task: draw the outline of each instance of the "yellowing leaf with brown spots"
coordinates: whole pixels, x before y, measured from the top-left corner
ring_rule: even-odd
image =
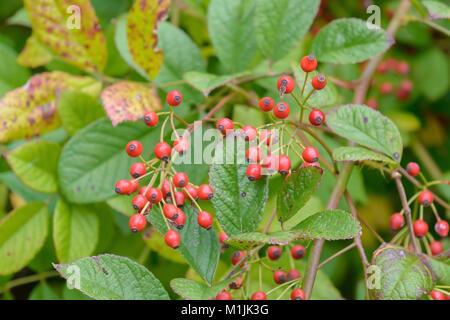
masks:
[[[89,0],[24,0],[24,4],[32,25],[33,35],[40,43],[44,45],[54,53],[59,55],[66,61],[87,72],[98,72],[103,70],[106,64],[107,58],[106,42],[97,17],[93,8]]]
[[[16,89],[6,94],[0,101],[0,142],[7,142],[20,139],[29,138],[43,134],[60,126],[60,118],[56,116],[58,99],[63,91],[74,90],[79,90],[93,96],[98,95],[100,90],[100,83],[89,77],[75,76],[62,72],[57,71],[38,74],[30,78],[28,82],[22,87]]]
[[[149,111],[159,111],[162,107],[161,103],[155,91],[143,84],[123,81],[124,82],[119,82],[109,87],[105,88],[102,94],[102,101],[107,115],[114,126],[124,121],[136,121],[144,116],[144,114]]]
[[[158,39],[157,32],[158,22],[166,19],[170,5],[170,0],[137,0],[131,8],[128,18],[127,25],[127,40],[131,56],[136,64],[144,70],[150,79],[154,79],[158,74],[163,62],[163,52],[157,48]]]
[[[36,68],[44,65],[48,63],[52,60],[52,55],[45,46],[42,45],[36,37],[32,36],[27,39],[26,44],[24,48],[18,57],[17,62],[22,65],[27,67]]]

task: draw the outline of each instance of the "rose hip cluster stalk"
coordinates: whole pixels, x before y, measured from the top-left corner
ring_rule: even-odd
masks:
[[[442,253],[444,249],[442,243],[434,239],[431,233],[428,232],[429,230],[428,224],[424,220],[424,208],[431,207],[436,219],[436,222],[434,226],[435,232],[441,237],[446,237],[449,232],[449,225],[447,221],[441,219],[433,202],[434,200],[434,195],[426,188],[434,184],[433,182],[428,182],[421,172],[418,163],[412,162],[407,165],[406,169],[409,174],[414,177],[419,176],[424,180],[424,188],[411,197],[408,201],[408,206],[414,202],[416,203],[413,214],[413,228],[414,234],[418,239],[422,241],[428,254],[434,256]],[[410,240],[407,231],[407,227],[402,228],[405,224],[404,212],[403,210],[398,213],[393,214],[390,219],[390,225],[392,230],[395,231],[400,230],[391,242],[394,243],[403,243],[407,246]],[[441,181],[437,181],[434,183],[442,183]]]
[[[154,157],[147,162],[142,156],[143,146],[139,141],[130,141],[126,146],[126,152],[130,157],[139,158],[140,161],[133,164],[130,169],[131,180],[123,179],[117,182],[115,188],[116,193],[123,195],[129,195],[137,193],[132,200],[132,206],[138,212],[131,217],[129,221],[130,229],[134,232],[142,231],[145,227],[147,222],[146,217],[154,205],[158,206],[168,229],[165,235],[165,241],[167,245],[175,249],[180,246],[180,236],[178,232],[170,228],[170,224],[178,229],[182,229],[186,220],[186,216],[182,209],[186,201],[191,201],[198,209],[197,221],[200,226],[208,230],[212,228],[213,219],[210,213],[201,209],[198,200],[211,200],[214,193],[212,187],[206,184],[198,186],[191,183],[187,175],[183,172],[176,172],[172,165],[175,158],[180,154],[186,153],[189,148],[189,140],[177,135],[173,122],[173,108],[181,104],[182,96],[180,92],[174,90],[168,93],[167,99],[171,112],[149,112],[144,115],[144,121],[147,126],[154,127],[158,124],[160,115],[167,115],[161,129],[161,141],[154,146]],[[171,146],[163,140],[165,126],[169,118],[177,138]],[[145,186],[140,186],[141,179],[151,176],[150,182]],[[159,176],[159,185],[155,185]]]

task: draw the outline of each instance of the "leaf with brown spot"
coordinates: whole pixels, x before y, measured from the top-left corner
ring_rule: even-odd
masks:
[[[102,101],[106,112],[111,121],[114,126],[124,121],[136,121],[141,118],[148,111],[158,111],[162,109],[162,105],[155,91],[142,84],[134,82],[127,82],[123,81],[115,84],[109,87],[105,88],[102,94]]]
[[[158,22],[166,19],[170,5],[170,0],[137,0],[131,8],[128,18],[127,25],[127,39],[130,53],[135,63],[144,70],[150,79],[154,79],[158,74],[163,62],[163,52],[157,48],[158,39],[157,34]]]
[[[89,0],[24,0],[24,4],[32,25],[33,35],[39,42],[47,47],[54,53],[59,55],[66,61],[87,72],[98,72],[103,70],[106,64],[107,56],[106,42],[97,17],[93,8]],[[77,17],[78,11],[67,12],[70,6],[78,7],[80,16]],[[77,22],[79,22],[79,28],[77,28]]]
[[[35,68],[48,64],[52,59],[52,55],[45,46],[42,45],[36,37],[32,35],[27,40],[24,48],[18,57],[17,62],[22,65],[28,67]]]
[[[22,87],[14,90],[6,94],[0,101],[0,141],[5,142],[37,136],[52,130],[60,126],[60,119],[56,116],[58,99],[62,92],[76,89],[94,96],[98,95],[100,88],[100,83],[89,77],[77,76],[73,76],[63,72],[56,71],[38,74],[30,78],[28,82]]]

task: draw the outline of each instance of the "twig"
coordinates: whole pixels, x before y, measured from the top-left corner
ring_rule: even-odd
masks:
[[[325,265],[329,262],[331,261],[342,254],[348,251],[356,246],[356,242],[353,242],[353,243],[342,249],[325,260],[318,265],[318,269],[322,268]]]

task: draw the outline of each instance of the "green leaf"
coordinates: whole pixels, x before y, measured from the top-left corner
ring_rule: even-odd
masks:
[[[61,150],[61,147],[56,143],[44,141],[34,141],[25,144],[5,155],[11,168],[24,184],[37,191],[45,193],[55,193],[58,189],[57,172],[56,168],[59,158]]]
[[[258,108],[245,105],[238,104],[233,106],[233,115],[232,120],[236,122],[244,123],[247,125],[253,125],[255,128],[266,125],[265,113]]]
[[[199,48],[184,31],[167,22],[162,22],[158,29],[158,37],[159,39],[158,46],[164,53],[164,62],[159,74],[155,81],[156,84],[162,84],[182,80],[185,73],[191,71],[205,72],[206,68]],[[203,98],[202,94],[195,89],[188,85],[177,85],[161,88],[166,92],[173,90],[177,90],[183,93],[183,105],[195,104],[201,102]]]
[[[310,97],[306,104],[314,107],[322,107],[326,106],[335,105],[338,99],[338,92],[336,86],[330,81],[328,81],[326,87],[319,91],[315,91]],[[292,69],[294,72],[295,79],[299,88],[302,88],[305,80],[305,73],[298,62],[292,62],[291,65]],[[317,70],[308,73],[308,77],[307,82],[305,86],[305,92],[306,94],[313,89],[311,82],[312,78],[319,74]]]
[[[448,58],[442,51],[437,48],[432,48],[417,56],[412,65],[411,69],[415,87],[421,93],[428,99],[434,101],[444,96],[448,91],[450,80],[449,72],[448,71],[450,67],[449,65]]]
[[[225,85],[233,81],[237,78],[249,74],[247,73],[241,73],[233,75],[226,75],[220,76],[208,73],[192,71],[184,74],[183,79],[190,85],[199,91],[205,96],[208,96],[212,90]]]
[[[218,57],[224,66],[232,73],[243,71],[247,68],[255,55],[257,51],[257,45],[255,40],[253,20],[256,6],[254,0],[212,0],[209,5],[207,19],[209,35]]]
[[[46,47],[42,45],[36,37],[32,35],[27,40],[24,48],[18,57],[17,62],[23,66],[34,68],[40,67],[50,63],[53,58],[52,54]]]
[[[105,254],[97,256],[83,258],[74,262],[66,264],[54,264],[55,269],[77,289],[92,298],[100,300],[169,300],[168,294],[160,282],[149,270],[127,258],[114,255]],[[79,277],[78,288],[75,277]]]
[[[43,246],[48,232],[48,224],[49,214],[47,208],[43,203],[36,202],[32,202],[10,213],[0,221],[0,275],[6,275],[14,273],[20,270],[28,264]]]
[[[0,98],[7,92],[25,84],[30,76],[29,70],[17,64],[16,60],[17,56],[16,52],[12,49],[4,44],[0,43],[0,61],[3,61],[0,65]]]
[[[137,160],[127,156],[125,149],[126,144],[131,140],[139,140],[144,147],[143,158],[148,158],[153,151],[153,147],[159,140],[159,130],[149,128],[142,122],[133,123],[129,122],[122,123],[114,128],[108,118],[102,118],[83,129],[68,142],[63,148],[58,166],[59,183],[63,194],[70,201],[76,203],[86,203],[103,201],[115,196],[114,187],[117,181],[129,177],[129,167]]]
[[[164,237],[161,233],[157,231],[152,227],[145,229],[143,236],[144,241],[147,246],[153,251],[163,258],[177,263],[184,264],[185,260],[184,259],[178,250],[174,250],[165,243]]]
[[[315,38],[312,45],[312,52],[320,62],[343,64],[361,62],[375,56],[380,53],[386,51],[392,43],[388,35],[383,29],[379,28],[372,24],[370,29],[365,21],[354,18],[348,19],[338,19],[333,21],[321,29]]]
[[[130,53],[135,63],[141,67],[146,73],[149,79],[154,79],[157,75],[163,62],[164,54],[157,47],[158,39],[157,35],[158,21],[166,19],[170,5],[170,0],[139,0],[134,3],[129,12],[126,29],[127,33],[127,39]]]
[[[420,299],[426,292],[430,292],[434,287],[432,275],[425,261],[404,248],[394,246],[390,244],[383,244],[374,254],[372,264],[379,268],[376,275],[380,277],[379,287],[371,290],[372,297],[377,300],[409,300]]]
[[[126,121],[136,121],[142,118],[147,111],[158,111],[162,109],[161,102],[158,97],[156,91],[149,88],[146,85],[135,82],[122,81],[115,84],[104,89],[102,93],[102,101],[107,115],[110,119],[114,127],[119,123]]]
[[[268,176],[263,176],[259,181],[249,181],[247,177],[246,172],[248,166],[245,162],[245,140],[241,137],[233,137],[227,136],[217,146],[213,164],[210,170],[210,184],[217,196],[213,197],[212,202],[217,217],[225,232],[230,236],[245,232],[250,232],[255,230],[260,223],[264,209],[268,196]],[[237,142],[236,148],[229,148],[230,144]],[[224,154],[223,147],[227,147]]]
[[[268,244],[277,245],[285,245],[291,242],[302,238],[302,235],[294,230],[295,231],[281,231],[268,234],[264,234],[259,232],[252,232],[239,234],[228,238],[225,242],[235,248],[241,250],[248,250],[253,249],[259,246]]]
[[[177,278],[170,281],[170,285],[173,291],[175,292],[186,300],[211,300],[215,298],[217,294],[227,287],[236,277],[231,277],[220,282],[212,286],[208,286],[202,283],[195,281],[187,279]]]
[[[257,0],[257,9],[255,15],[255,35],[258,46],[263,55],[276,61],[285,56],[291,50],[295,43],[302,39],[310,27],[317,13],[320,2],[319,0],[305,0],[301,1],[293,0]]]
[[[339,147],[333,150],[333,159],[336,161],[363,161],[367,160],[384,162],[390,164],[397,164],[389,158],[381,154],[371,150],[361,147],[356,147],[342,146],[344,147]]]
[[[180,235],[181,239],[180,244],[179,251],[188,264],[204,279],[207,284],[211,284],[214,278],[220,255],[220,244],[214,229],[207,230],[199,226],[197,220],[198,210],[194,207],[186,204],[182,209],[186,216],[186,222],[182,230],[175,229]],[[157,207],[150,211],[149,218],[151,223],[164,235],[168,230],[161,212]]]
[[[37,74],[30,78],[27,84],[8,93],[0,100],[0,142],[8,142],[19,139],[28,138],[43,134],[59,127],[60,121],[56,114],[59,95],[64,91],[73,90],[79,90],[94,96],[98,95],[100,88],[100,83],[89,77],[73,76],[62,72],[57,71],[53,72]]]
[[[77,205],[71,205],[60,198],[56,206],[53,221],[53,238],[57,257],[59,262],[64,263],[69,262],[91,255],[94,251],[97,245],[99,238],[99,220],[95,211],[95,206],[91,205],[87,206]]]
[[[59,101],[58,111],[63,125],[68,134],[72,136],[87,125],[96,120],[105,116],[105,113],[101,104],[95,99],[84,93],[76,91],[69,91],[62,94]]]
[[[428,11],[430,19],[449,19],[450,17],[450,7],[446,4],[442,2],[434,1],[430,1],[426,0],[428,1],[424,1],[421,3],[425,6]]]
[[[436,276],[438,284],[446,286],[450,286],[450,258],[447,256],[443,255],[438,257],[428,259],[431,265],[431,267]]]
[[[61,300],[61,298],[55,291],[55,290],[46,283],[45,282],[41,282],[33,288],[28,298],[28,300]]]
[[[361,233],[361,227],[358,221],[350,214],[341,210],[324,210],[307,218],[301,222],[291,230],[297,232],[302,238],[311,240],[314,239],[324,238],[327,240],[339,240],[352,239]]]
[[[323,172],[322,168],[312,167],[308,167],[306,168],[302,168],[297,171],[292,173],[283,183],[278,193],[277,200],[277,216],[281,222],[285,222],[295,215],[307,202],[315,191],[320,183]]]
[[[337,134],[347,139],[355,142],[361,145],[383,153],[397,162],[401,161],[403,149],[402,140],[399,132],[397,128],[391,120],[380,113],[366,106],[360,105],[345,105],[340,107],[327,114],[327,125]]]
[[[107,57],[106,42],[94,10],[89,0],[24,0],[24,4],[30,19],[33,31],[33,36],[53,52],[59,55],[67,62],[87,72],[92,73],[102,71],[106,64]],[[68,11],[69,6],[74,5],[78,7],[78,11]]]

